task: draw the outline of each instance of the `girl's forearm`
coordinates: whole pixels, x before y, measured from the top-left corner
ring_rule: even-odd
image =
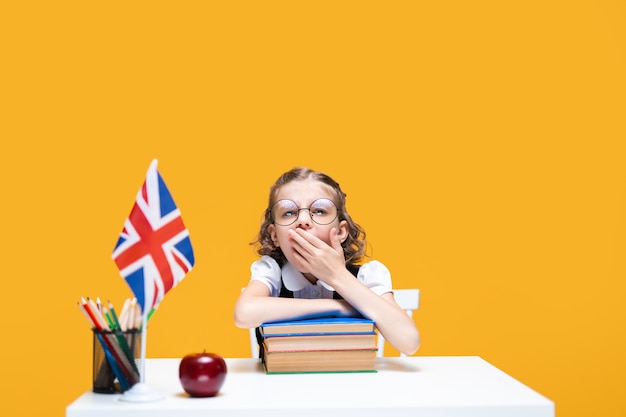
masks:
[[[334,282],[335,288],[342,296],[347,301],[357,310],[363,315],[375,321],[379,331],[385,338],[390,343],[401,352],[408,355],[412,354],[419,348],[420,342],[419,332],[412,319],[392,299],[391,293],[380,296],[376,294],[359,282],[353,279],[346,279],[338,282]]]
[[[330,314],[346,316],[355,315],[356,313],[348,303],[339,300],[329,299],[303,299],[272,297],[253,296],[248,297],[243,297],[237,303],[235,310],[235,325],[242,328],[251,328],[256,327],[265,322],[315,317]]]

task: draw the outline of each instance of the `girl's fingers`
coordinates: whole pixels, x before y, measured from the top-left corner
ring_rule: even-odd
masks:
[[[295,232],[290,230],[289,233],[293,243],[292,247],[298,254],[302,256],[309,255],[315,247],[309,242],[301,235]]]
[[[315,246],[314,241],[318,239],[310,233],[306,233],[304,230],[300,229],[295,229],[297,230],[292,230],[288,231],[291,233],[292,238],[298,242],[303,244],[305,242]]]

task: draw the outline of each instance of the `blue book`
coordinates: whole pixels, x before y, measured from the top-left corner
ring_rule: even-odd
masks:
[[[264,337],[275,336],[316,335],[331,334],[371,334],[375,332],[375,325],[374,321],[365,318],[343,317],[325,317],[321,318],[316,318],[281,321],[261,324],[261,333]]]

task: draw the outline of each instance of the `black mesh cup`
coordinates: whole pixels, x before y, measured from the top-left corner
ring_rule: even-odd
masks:
[[[141,331],[137,329],[122,331],[104,331],[93,329],[93,392],[106,394],[122,392],[128,389],[139,380],[139,374],[137,366],[140,356],[140,347]]]

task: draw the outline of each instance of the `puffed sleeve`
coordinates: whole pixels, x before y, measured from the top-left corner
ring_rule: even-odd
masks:
[[[281,279],[281,269],[277,262],[271,257],[264,255],[258,260],[252,263],[251,268],[251,276],[250,280],[256,280],[262,282],[269,288],[271,295],[275,297],[279,296],[282,284]]]
[[[373,260],[362,265],[359,270],[357,277],[360,281],[374,292],[379,295],[392,291],[392,284],[390,272],[386,266],[380,262]]]

